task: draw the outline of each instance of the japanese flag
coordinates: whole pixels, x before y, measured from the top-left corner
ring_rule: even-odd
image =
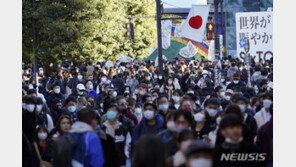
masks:
[[[182,30],[180,35],[187,38],[195,41],[202,42],[206,25],[208,18],[209,11],[210,7],[209,5],[193,5],[190,11],[186,20],[183,25]]]

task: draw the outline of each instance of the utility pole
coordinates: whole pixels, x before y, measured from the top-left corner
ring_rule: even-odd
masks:
[[[159,69],[158,73],[161,74],[163,74],[163,67],[162,50],[162,42],[161,25],[161,0],[156,0],[156,4],[157,16],[157,29],[158,45],[158,65]]]
[[[35,24],[36,26],[36,21],[33,17],[32,20],[32,24],[33,40],[33,62],[34,78],[36,86],[38,85],[38,76],[37,67],[36,52],[37,45],[36,38],[36,29]],[[31,0],[31,6],[34,11],[34,1],[36,0]]]
[[[214,0],[215,16],[214,14],[215,20],[214,30],[215,38],[215,85],[220,85],[221,77],[221,70],[220,72],[221,67],[221,63],[219,62],[220,60],[220,44],[218,30],[219,25],[218,22],[218,17],[219,15],[218,10],[218,6],[221,0]]]

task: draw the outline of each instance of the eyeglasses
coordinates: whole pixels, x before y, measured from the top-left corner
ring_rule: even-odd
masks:
[[[127,107],[128,103],[121,103],[120,106],[122,106],[126,105]]]

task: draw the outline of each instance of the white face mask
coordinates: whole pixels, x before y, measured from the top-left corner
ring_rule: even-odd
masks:
[[[270,108],[270,107],[272,103],[272,101],[268,99],[264,99],[263,102],[264,109],[265,108]]]
[[[191,167],[211,167],[213,162],[211,160],[204,158],[199,158],[191,160],[189,164],[190,166]]]
[[[112,97],[116,97],[117,96],[117,92],[115,90],[112,94]]]
[[[221,82],[224,82],[225,80],[226,79],[221,79]]]
[[[42,133],[38,133],[38,138],[41,140],[45,140],[47,137],[47,133],[41,132]]]
[[[201,113],[196,113],[198,114],[194,114],[194,120],[197,122],[201,122],[205,120],[205,115]]]
[[[31,113],[34,111],[35,107],[35,105],[33,104],[27,104],[26,107],[27,110]]]
[[[37,105],[36,108],[36,112],[40,112],[42,109],[43,105]]]
[[[207,108],[206,109],[206,110],[210,116],[211,117],[215,117],[218,112],[218,110]]]
[[[100,107],[103,108],[103,103],[100,103]]]
[[[58,88],[53,90],[55,91],[54,92],[57,94],[61,93],[60,92],[60,89]]]
[[[188,91],[187,94],[194,94],[194,91]]]
[[[169,121],[166,123],[167,129],[168,129],[172,131],[176,130],[175,129],[175,126],[174,121]]]
[[[235,144],[236,144],[240,143],[243,139],[243,137],[239,137],[241,138],[237,141],[235,141],[228,137],[226,137],[225,140],[226,143]]]
[[[140,108],[135,108],[135,114],[137,115],[141,115],[142,113],[142,109]]]
[[[89,85],[89,90],[93,90],[93,85]]]
[[[162,104],[158,106],[159,110],[166,112],[168,109],[169,105],[167,104]]]
[[[145,93],[144,91],[139,91],[139,93],[142,97]]]
[[[231,97],[227,95],[228,96],[226,96],[223,98],[228,101],[232,98]]]
[[[161,79],[164,77],[160,76],[157,78]]]
[[[66,109],[69,109],[67,110],[71,112],[71,113],[75,112],[76,108],[76,106],[70,106]]]
[[[172,80],[169,80],[168,83],[169,84],[171,85],[173,82]]]
[[[180,97],[178,96],[172,96],[172,98],[174,101],[174,102],[178,103],[180,101]]]
[[[246,108],[246,106],[241,104],[237,106],[239,106],[240,107],[241,111],[241,112],[245,112]]]
[[[77,91],[78,95],[83,95],[83,91],[78,91],[78,93]]]
[[[82,80],[83,76],[81,75],[79,75],[77,76],[78,80]]]
[[[143,114],[144,116],[147,120],[152,120],[154,116],[154,111],[149,110],[146,110],[146,112],[145,110]]]
[[[225,96],[225,92],[223,91],[224,92],[220,92],[220,97],[224,97]]]
[[[238,84],[239,82],[239,80],[233,80],[234,85],[235,84]]]

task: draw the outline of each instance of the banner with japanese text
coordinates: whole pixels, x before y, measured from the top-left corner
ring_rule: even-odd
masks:
[[[263,62],[270,59],[273,55],[273,12],[245,12],[241,13],[236,13],[236,29],[237,51],[237,55],[240,59],[244,60],[246,55],[245,48],[245,43],[247,39],[249,42],[249,52],[252,58],[254,58],[257,63],[261,58]]]

